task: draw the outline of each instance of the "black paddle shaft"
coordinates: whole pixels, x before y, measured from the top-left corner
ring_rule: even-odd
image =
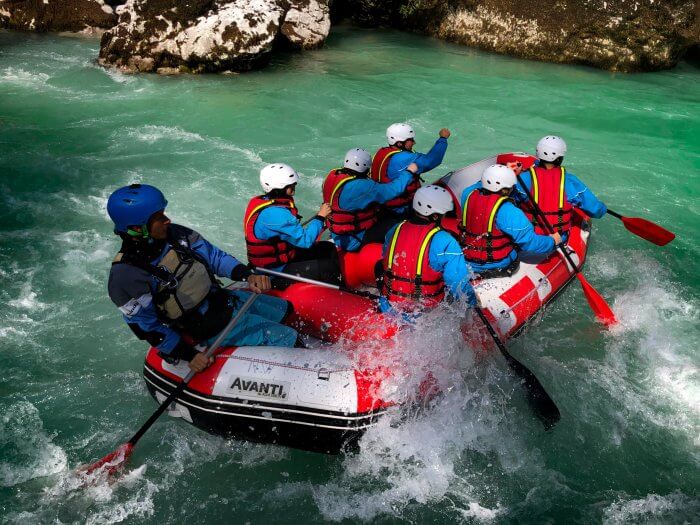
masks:
[[[535,213],[535,217],[543,228],[551,234],[555,233],[553,227],[549,224],[548,220],[535,200],[530,191],[524,183],[520,175],[516,175],[518,181],[522,186]],[[557,245],[568,262],[571,266],[575,274],[579,274],[580,270],[571,257],[563,241]]]
[[[133,436],[128,443],[134,446],[145,433],[170,405],[183,391],[189,382],[197,373],[191,370],[180,384],[171,392],[165,400]],[[238,311],[203,354],[209,358],[218,348],[228,334],[256,299],[258,294],[252,293]]]
[[[129,439],[128,443],[134,446],[159,417],[167,410],[170,405],[183,391],[187,384],[187,383],[183,381],[170,394],[165,400],[134,435]]]
[[[529,400],[538,417],[542,422],[546,430],[551,429],[559,420],[561,416],[558,408],[535,375],[524,365],[512,356],[507,350],[505,346],[486,317],[481,308],[475,307],[474,309],[488,331],[496,345],[513,371],[523,380],[523,384],[528,394]]]
[[[619,219],[623,219],[623,216],[609,209],[607,209],[607,213],[614,217],[618,218]]]

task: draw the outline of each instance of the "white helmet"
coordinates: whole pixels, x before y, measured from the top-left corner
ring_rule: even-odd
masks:
[[[557,158],[565,156],[567,149],[565,141],[561,138],[557,136],[545,136],[537,142],[536,151],[537,158],[547,162],[554,162]]]
[[[359,148],[355,148],[348,151],[345,156],[344,167],[359,173],[364,173],[370,169],[371,165],[371,155],[365,149]]]
[[[429,216],[435,213],[442,215],[454,209],[454,206],[452,198],[449,192],[444,188],[434,185],[428,185],[418,189],[413,198],[413,209],[422,216]]]
[[[487,190],[493,192],[497,192],[506,188],[511,188],[516,185],[517,181],[515,173],[512,169],[506,166],[498,164],[494,164],[486,168],[482,174],[481,179],[482,187]]]
[[[386,133],[388,143],[391,147],[397,142],[403,142],[409,139],[415,139],[415,133],[413,129],[409,124],[403,123],[394,123],[388,127]]]
[[[296,171],[289,165],[281,163],[277,163],[275,164],[270,164],[261,169],[260,174],[260,182],[266,194],[267,193],[275,189],[282,189],[290,185],[298,182],[299,177]]]

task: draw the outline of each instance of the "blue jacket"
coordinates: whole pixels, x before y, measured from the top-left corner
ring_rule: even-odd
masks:
[[[274,237],[278,237],[298,248],[309,248],[314,245],[318,237],[325,227],[325,222],[319,217],[315,217],[306,227],[302,227],[298,218],[294,216],[290,210],[284,207],[272,205],[265,208],[260,212],[254,226],[254,233],[256,237],[262,240],[267,240]],[[277,271],[283,271],[285,265],[270,269]]]
[[[448,231],[440,231],[432,237],[428,253],[428,264],[434,271],[442,273],[448,293],[456,298],[465,300],[473,307],[476,303],[474,290],[470,282],[470,271],[464,258],[462,250],[455,238]],[[395,230],[398,224],[389,230],[386,236],[383,251],[383,257],[388,250]],[[379,302],[380,310],[384,312],[391,311],[390,303],[385,297],[381,297]],[[420,246],[416,246],[417,251]]]
[[[401,170],[393,180],[387,183],[379,183],[367,178],[358,178],[347,183],[341,188],[338,203],[342,209],[349,211],[362,210],[374,203],[382,204],[402,194],[415,176],[407,170]],[[330,234],[337,246],[347,251],[358,251],[361,247],[365,232],[349,235],[342,235]]]
[[[111,299],[120,310],[127,324],[136,326],[143,334],[147,334],[146,340],[165,354],[169,354],[181,340],[179,333],[162,322],[158,316],[153,301],[153,295],[158,287],[158,280],[147,271],[129,264],[114,264],[111,269],[108,286],[108,291]],[[182,236],[186,237],[190,248],[203,258],[212,273],[223,278],[241,278],[248,274],[247,267],[234,257],[214,246],[196,232],[178,225],[170,226],[179,233],[178,237]],[[167,241],[160,254],[149,263],[157,266],[171,246]],[[205,302],[200,308],[200,313],[205,313],[209,304]]]
[[[564,190],[568,200],[574,206],[581,209],[594,218],[600,218],[607,213],[607,206],[596,197],[590,189],[577,177],[567,170]],[[518,194],[516,198],[519,203],[523,203],[528,202],[528,197],[526,191],[519,182],[516,188]],[[529,191],[532,189],[532,178],[529,171],[525,171],[519,176]],[[539,165],[539,160],[534,165]]]
[[[418,167],[417,175],[430,171],[442,163],[448,144],[447,138],[439,137],[436,142],[427,154],[425,154],[409,151],[402,151],[395,154],[390,158],[386,176],[388,181],[394,180],[412,163],[416,163]],[[394,209],[395,213],[399,215],[405,214],[409,207],[406,206]]]
[[[499,208],[496,214],[495,223],[498,229],[510,236],[519,251],[528,252],[534,255],[546,255],[555,249],[554,240],[549,236],[536,234],[532,224],[522,210],[510,202],[505,202]],[[507,259],[497,262],[480,264],[472,262],[468,262],[475,273],[486,270],[504,268],[511,264],[517,257],[517,251],[514,250]],[[473,190],[483,188],[480,181],[465,189],[460,197],[461,209],[464,209],[467,198]]]

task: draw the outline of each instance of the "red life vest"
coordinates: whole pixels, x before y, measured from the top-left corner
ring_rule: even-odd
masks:
[[[502,232],[496,225],[496,214],[503,203],[509,200],[508,197],[478,189],[474,189],[466,199],[462,212],[462,216],[458,225],[460,245],[462,245],[465,258],[468,262],[485,263],[499,262],[509,257],[515,247],[511,237]]]
[[[285,198],[268,199],[263,196],[256,196],[250,200],[244,216],[244,228],[248,260],[252,265],[266,268],[284,265],[294,258],[295,252],[294,246],[278,237],[262,240],[255,236],[254,227],[261,211],[270,206],[281,206],[289,209],[294,216],[298,216],[298,211],[295,206],[293,199]]]
[[[539,166],[534,166],[529,169],[532,181],[530,192],[535,201],[544,214],[552,228],[561,235],[567,234],[571,228],[572,206],[567,197],[565,190],[565,184],[566,172],[564,167],[556,167],[549,169]],[[540,235],[546,235],[550,233],[541,228],[528,201],[522,208],[535,227],[535,232]]]
[[[342,186],[358,177],[350,175],[339,169],[335,169],[330,171],[325,180],[323,186],[323,201],[330,203],[332,211],[328,219],[328,225],[331,232],[338,235],[343,235],[354,234],[365,231],[378,222],[378,217],[379,207],[375,202],[363,210],[348,211],[339,206],[339,202]]]
[[[438,304],[444,297],[445,284],[442,273],[434,271],[429,264],[429,247],[433,236],[443,229],[434,223],[418,224],[403,220],[395,229],[389,247],[384,256],[383,292],[390,302],[400,302],[409,299],[420,302],[424,306],[430,307]]]
[[[387,177],[387,173],[389,162],[392,156],[402,151],[401,149],[394,146],[388,146],[379,149],[374,155],[370,172],[370,178],[379,183],[383,183],[388,182]],[[383,206],[390,208],[396,208],[405,206],[411,204],[414,194],[421,186],[418,176],[414,178],[401,195],[384,203]]]

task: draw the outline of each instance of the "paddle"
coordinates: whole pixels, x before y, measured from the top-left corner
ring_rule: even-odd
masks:
[[[110,474],[119,469],[132,453],[134,447],[140,439],[158,418],[183,391],[191,379],[197,374],[191,370],[180,384],[170,394],[165,400],[133,436],[125,443],[121,445],[114,451],[93,464],[79,468],[77,472],[88,475],[104,467],[105,471]],[[252,293],[234,316],[204,353],[205,357],[210,357],[218,348],[224,339],[254,302],[259,294]]]
[[[254,272],[265,274],[276,277],[316,285],[327,288],[333,289],[352,294],[372,299],[379,299],[378,295],[369,292],[347,288],[346,287],[325,282],[311,279],[291,274],[271,270],[260,267],[256,267]]]
[[[598,319],[607,326],[615,325],[618,322],[612,310],[605,300],[585,278],[569,254],[563,241],[557,245],[559,252],[565,257],[572,269],[581,285],[585,297],[590,307]],[[524,183],[520,175],[516,175],[518,181],[523,188],[534,211],[536,219],[542,228],[552,234],[554,230],[548,221],[546,217],[534,199],[530,191]]]
[[[474,308],[484,323],[497,346],[514,372],[523,379],[531,404],[547,429],[551,428],[561,417],[558,409],[539,381],[529,369],[510,355],[483,313],[479,308]],[[256,272],[270,275],[287,279],[337,290],[373,299],[379,299],[378,295],[368,292],[350,289],[336,285],[303,277],[261,268],[255,268]]]
[[[632,233],[642,238],[659,246],[663,246],[671,242],[675,238],[675,234],[656,224],[648,220],[641,218],[635,218],[625,217],[609,209],[608,208],[607,213],[621,220],[626,229]]]
[[[523,380],[523,385],[528,395],[528,399],[537,416],[542,422],[546,430],[550,429],[560,420],[560,412],[558,408],[535,375],[529,369],[510,354],[494,329],[486,317],[481,308],[473,307],[477,314],[487,329],[494,342],[500,351],[513,371]]]

